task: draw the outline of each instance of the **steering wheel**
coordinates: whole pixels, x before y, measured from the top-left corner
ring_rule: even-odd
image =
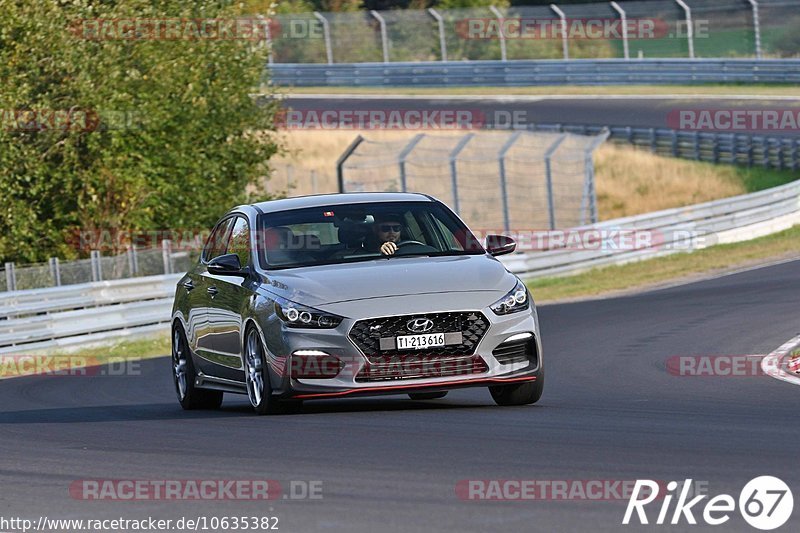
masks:
[[[418,245],[427,246],[426,244],[419,241],[413,240],[403,240],[405,241],[400,241],[396,243],[395,243],[398,248],[408,245],[414,244]]]

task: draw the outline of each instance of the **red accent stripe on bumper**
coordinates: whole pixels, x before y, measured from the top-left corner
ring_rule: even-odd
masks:
[[[367,387],[356,389],[350,389],[342,391],[302,394],[290,396],[294,399],[308,399],[346,396],[352,394],[375,392],[382,392],[392,390],[400,390],[415,391],[428,388],[438,388],[457,385],[470,386],[477,386],[532,381],[536,381],[536,375],[511,378],[495,378],[472,380],[463,380],[451,381],[420,385],[410,385],[406,384],[400,385]]]

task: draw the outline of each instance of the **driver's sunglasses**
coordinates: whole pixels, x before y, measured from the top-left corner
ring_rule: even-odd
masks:
[[[383,224],[379,227],[380,231],[385,233],[390,232],[400,233],[402,226],[398,224],[394,225],[392,224]]]

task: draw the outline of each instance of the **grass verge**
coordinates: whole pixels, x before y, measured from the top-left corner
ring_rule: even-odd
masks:
[[[523,87],[417,87],[405,88],[383,87],[280,87],[279,92],[290,94],[367,94],[432,95],[461,95],[481,97],[488,95],[626,95],[702,95],[721,96],[725,95],[738,96],[782,96],[797,97],[796,85],[738,84],[699,84],[697,85],[614,85],[592,86],[565,85]]]
[[[132,359],[140,359],[164,356],[171,354],[171,342],[169,333],[165,333],[140,339],[129,339],[117,341],[112,344],[104,346],[100,345],[83,348],[76,351],[75,349],[65,350],[59,353],[68,353],[72,355],[80,355],[86,357],[99,364],[105,362]]]
[[[559,300],[583,298],[656,287],[668,283],[706,274],[718,273],[790,257],[800,257],[800,225],[778,233],[744,242],[718,245],[688,253],[681,253],[623,265],[606,267],[571,276],[537,279],[526,282],[537,303]]]

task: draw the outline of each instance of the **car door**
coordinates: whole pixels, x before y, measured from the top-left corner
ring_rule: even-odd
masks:
[[[211,312],[214,291],[211,287],[207,265],[208,261],[226,253],[228,242],[234,221],[233,217],[228,217],[218,222],[210,236],[203,251],[200,262],[190,277],[193,286],[191,290],[192,314],[190,321],[190,343],[192,350],[198,357],[198,368],[205,374],[214,375],[216,353],[214,345],[214,339],[217,333],[216,324],[212,321]]]
[[[248,277],[213,274],[208,273],[207,278],[212,294],[209,307],[209,317],[215,331],[213,338],[214,362],[217,366],[214,375],[228,379],[242,380],[242,317],[249,303],[254,290],[254,281]],[[242,268],[251,267],[251,241],[250,226],[246,217],[238,215],[234,220],[227,247],[226,253],[238,255]]]

